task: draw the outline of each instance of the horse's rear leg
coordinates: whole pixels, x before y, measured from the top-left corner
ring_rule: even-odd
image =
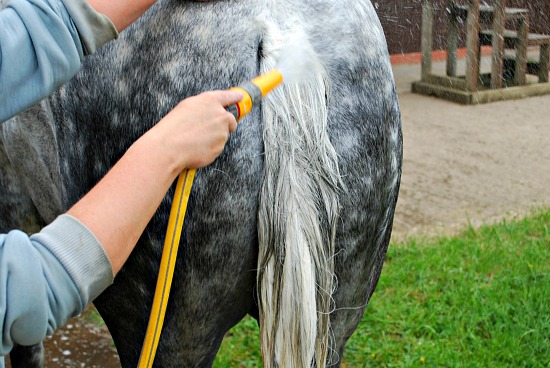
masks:
[[[42,343],[36,345],[30,346],[24,346],[16,345],[10,353],[10,359],[12,368],[40,368],[44,367],[44,348]]]

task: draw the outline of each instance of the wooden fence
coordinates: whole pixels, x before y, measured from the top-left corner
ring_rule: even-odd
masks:
[[[389,50],[391,54],[419,52],[421,48],[421,0],[371,0],[378,14],[386,35]],[[506,6],[528,8],[531,14],[530,27],[530,32],[550,34],[550,0],[508,0]],[[446,46],[448,6],[452,0],[435,0],[434,27],[434,50],[444,50]],[[462,45],[464,45],[464,33],[461,38]],[[465,4],[468,0],[460,0]]]

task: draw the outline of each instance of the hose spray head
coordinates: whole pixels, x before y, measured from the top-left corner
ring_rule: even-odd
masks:
[[[261,103],[262,98],[271,91],[283,81],[283,76],[281,72],[275,69],[254,78],[251,81],[244,83],[237,87],[230,88],[230,90],[235,90],[243,93],[243,99],[237,103],[229,106],[225,109],[233,114],[238,121],[251,111],[254,105]]]

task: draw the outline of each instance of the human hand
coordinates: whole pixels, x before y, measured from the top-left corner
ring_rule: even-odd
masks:
[[[239,102],[243,97],[242,93],[233,91],[209,91],[183,100],[154,127],[147,133],[156,135],[162,149],[166,149],[169,156],[173,158],[179,172],[186,168],[196,168],[203,167],[209,164],[222,152],[231,132],[235,131],[237,123],[234,116],[225,110],[226,106]]]
[[[238,102],[243,98],[242,93],[233,91],[212,91],[188,98],[181,102],[157,124],[135,142],[97,185],[67,212],[84,224],[99,240],[111,262],[115,274],[119,271],[134,247],[143,231],[176,178],[183,169],[201,167],[210,163],[221,153],[230,133],[236,130],[236,121],[233,115],[225,110],[225,106]],[[120,216],[121,210],[127,216]]]

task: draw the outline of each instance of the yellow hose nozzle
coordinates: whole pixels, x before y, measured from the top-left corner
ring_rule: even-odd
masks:
[[[275,69],[274,69],[259,76],[237,87],[230,88],[230,90],[235,90],[243,93],[243,99],[239,102],[226,108],[230,112],[234,115],[237,120],[239,120],[251,111],[254,105],[260,103],[262,98],[266,95],[283,81],[283,76],[281,72]]]
[[[260,88],[263,97],[266,95],[282,82],[283,82],[283,76],[281,72],[275,69],[263,74],[251,80],[251,82]]]

